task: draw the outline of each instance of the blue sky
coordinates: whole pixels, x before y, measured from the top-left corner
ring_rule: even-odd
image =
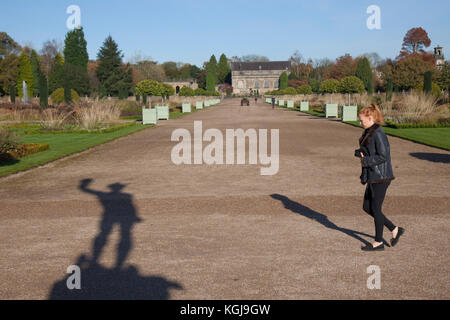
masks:
[[[81,23],[85,32],[90,59],[95,59],[99,48],[106,37],[110,34],[124,54],[126,60],[138,53],[160,62],[168,61],[187,62],[201,66],[213,53],[217,57],[224,52],[228,57],[255,54],[267,56],[270,60],[287,60],[296,49],[306,58],[328,58],[333,59],[346,53],[356,56],[368,52],[377,52],[382,57],[395,57],[399,53],[404,35],[410,28],[421,26],[427,31],[432,42],[429,51],[437,44],[443,46],[447,60],[450,56],[450,0],[417,1],[413,0],[292,0],[229,0],[225,1],[203,0],[166,0],[162,1],[144,0],[43,0],[39,1],[23,0],[2,2],[0,30],[6,32],[21,45],[31,43],[35,49],[40,50],[44,41],[55,38],[63,41],[67,30],[66,21],[70,15],[65,12],[69,5],[78,5],[81,10]],[[369,5],[378,5],[381,10],[381,30],[370,30],[365,26],[369,15],[365,12]]]

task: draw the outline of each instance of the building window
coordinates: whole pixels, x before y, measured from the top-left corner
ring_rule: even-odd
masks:
[[[274,88],[278,88],[278,81],[274,81],[273,84],[274,84]]]
[[[244,88],[244,81],[240,80],[238,82],[238,88]]]
[[[254,86],[254,88],[259,88],[260,86],[259,87],[259,82],[257,81],[255,81]]]
[[[270,86],[270,85],[269,81],[265,81],[264,84],[264,88],[269,88]]]

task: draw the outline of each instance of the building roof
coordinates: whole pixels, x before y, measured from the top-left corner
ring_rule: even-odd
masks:
[[[232,62],[231,65],[231,70],[234,71],[240,71],[263,70],[290,70],[291,65],[291,61],[272,61],[268,62]]]

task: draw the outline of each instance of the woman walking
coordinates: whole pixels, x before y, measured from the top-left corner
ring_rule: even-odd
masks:
[[[359,113],[359,120],[365,130],[359,140],[360,149],[354,151],[356,156],[361,158],[362,173],[360,178],[363,185],[367,184],[364,196],[363,206],[363,210],[374,218],[375,226],[375,242],[360,248],[365,251],[377,251],[384,250],[383,237],[383,229],[385,225],[392,233],[391,246],[395,246],[399,240],[400,236],[406,231],[403,228],[395,226],[382,212],[382,206],[386,193],[387,189],[394,178],[391,162],[389,142],[386,135],[380,126],[384,124],[383,116],[378,106],[371,104],[371,106],[363,108]]]

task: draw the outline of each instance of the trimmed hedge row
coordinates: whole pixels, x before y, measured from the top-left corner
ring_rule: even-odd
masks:
[[[41,130],[30,130],[24,131],[24,134],[75,134],[96,133],[109,133],[135,125],[135,123],[134,122],[130,122],[122,125],[113,126],[108,128],[88,131],[90,130],[54,130],[52,131],[39,129]]]
[[[439,128],[450,127],[450,122],[430,123],[405,123],[401,124],[397,123],[387,120],[385,120],[386,125],[389,127],[397,129],[419,128]]]
[[[19,146],[16,150],[10,151],[9,151],[5,154],[0,154],[0,160],[16,160],[18,159],[35,153],[44,151],[49,149],[49,144],[45,143],[34,143],[30,144],[23,144]]]

